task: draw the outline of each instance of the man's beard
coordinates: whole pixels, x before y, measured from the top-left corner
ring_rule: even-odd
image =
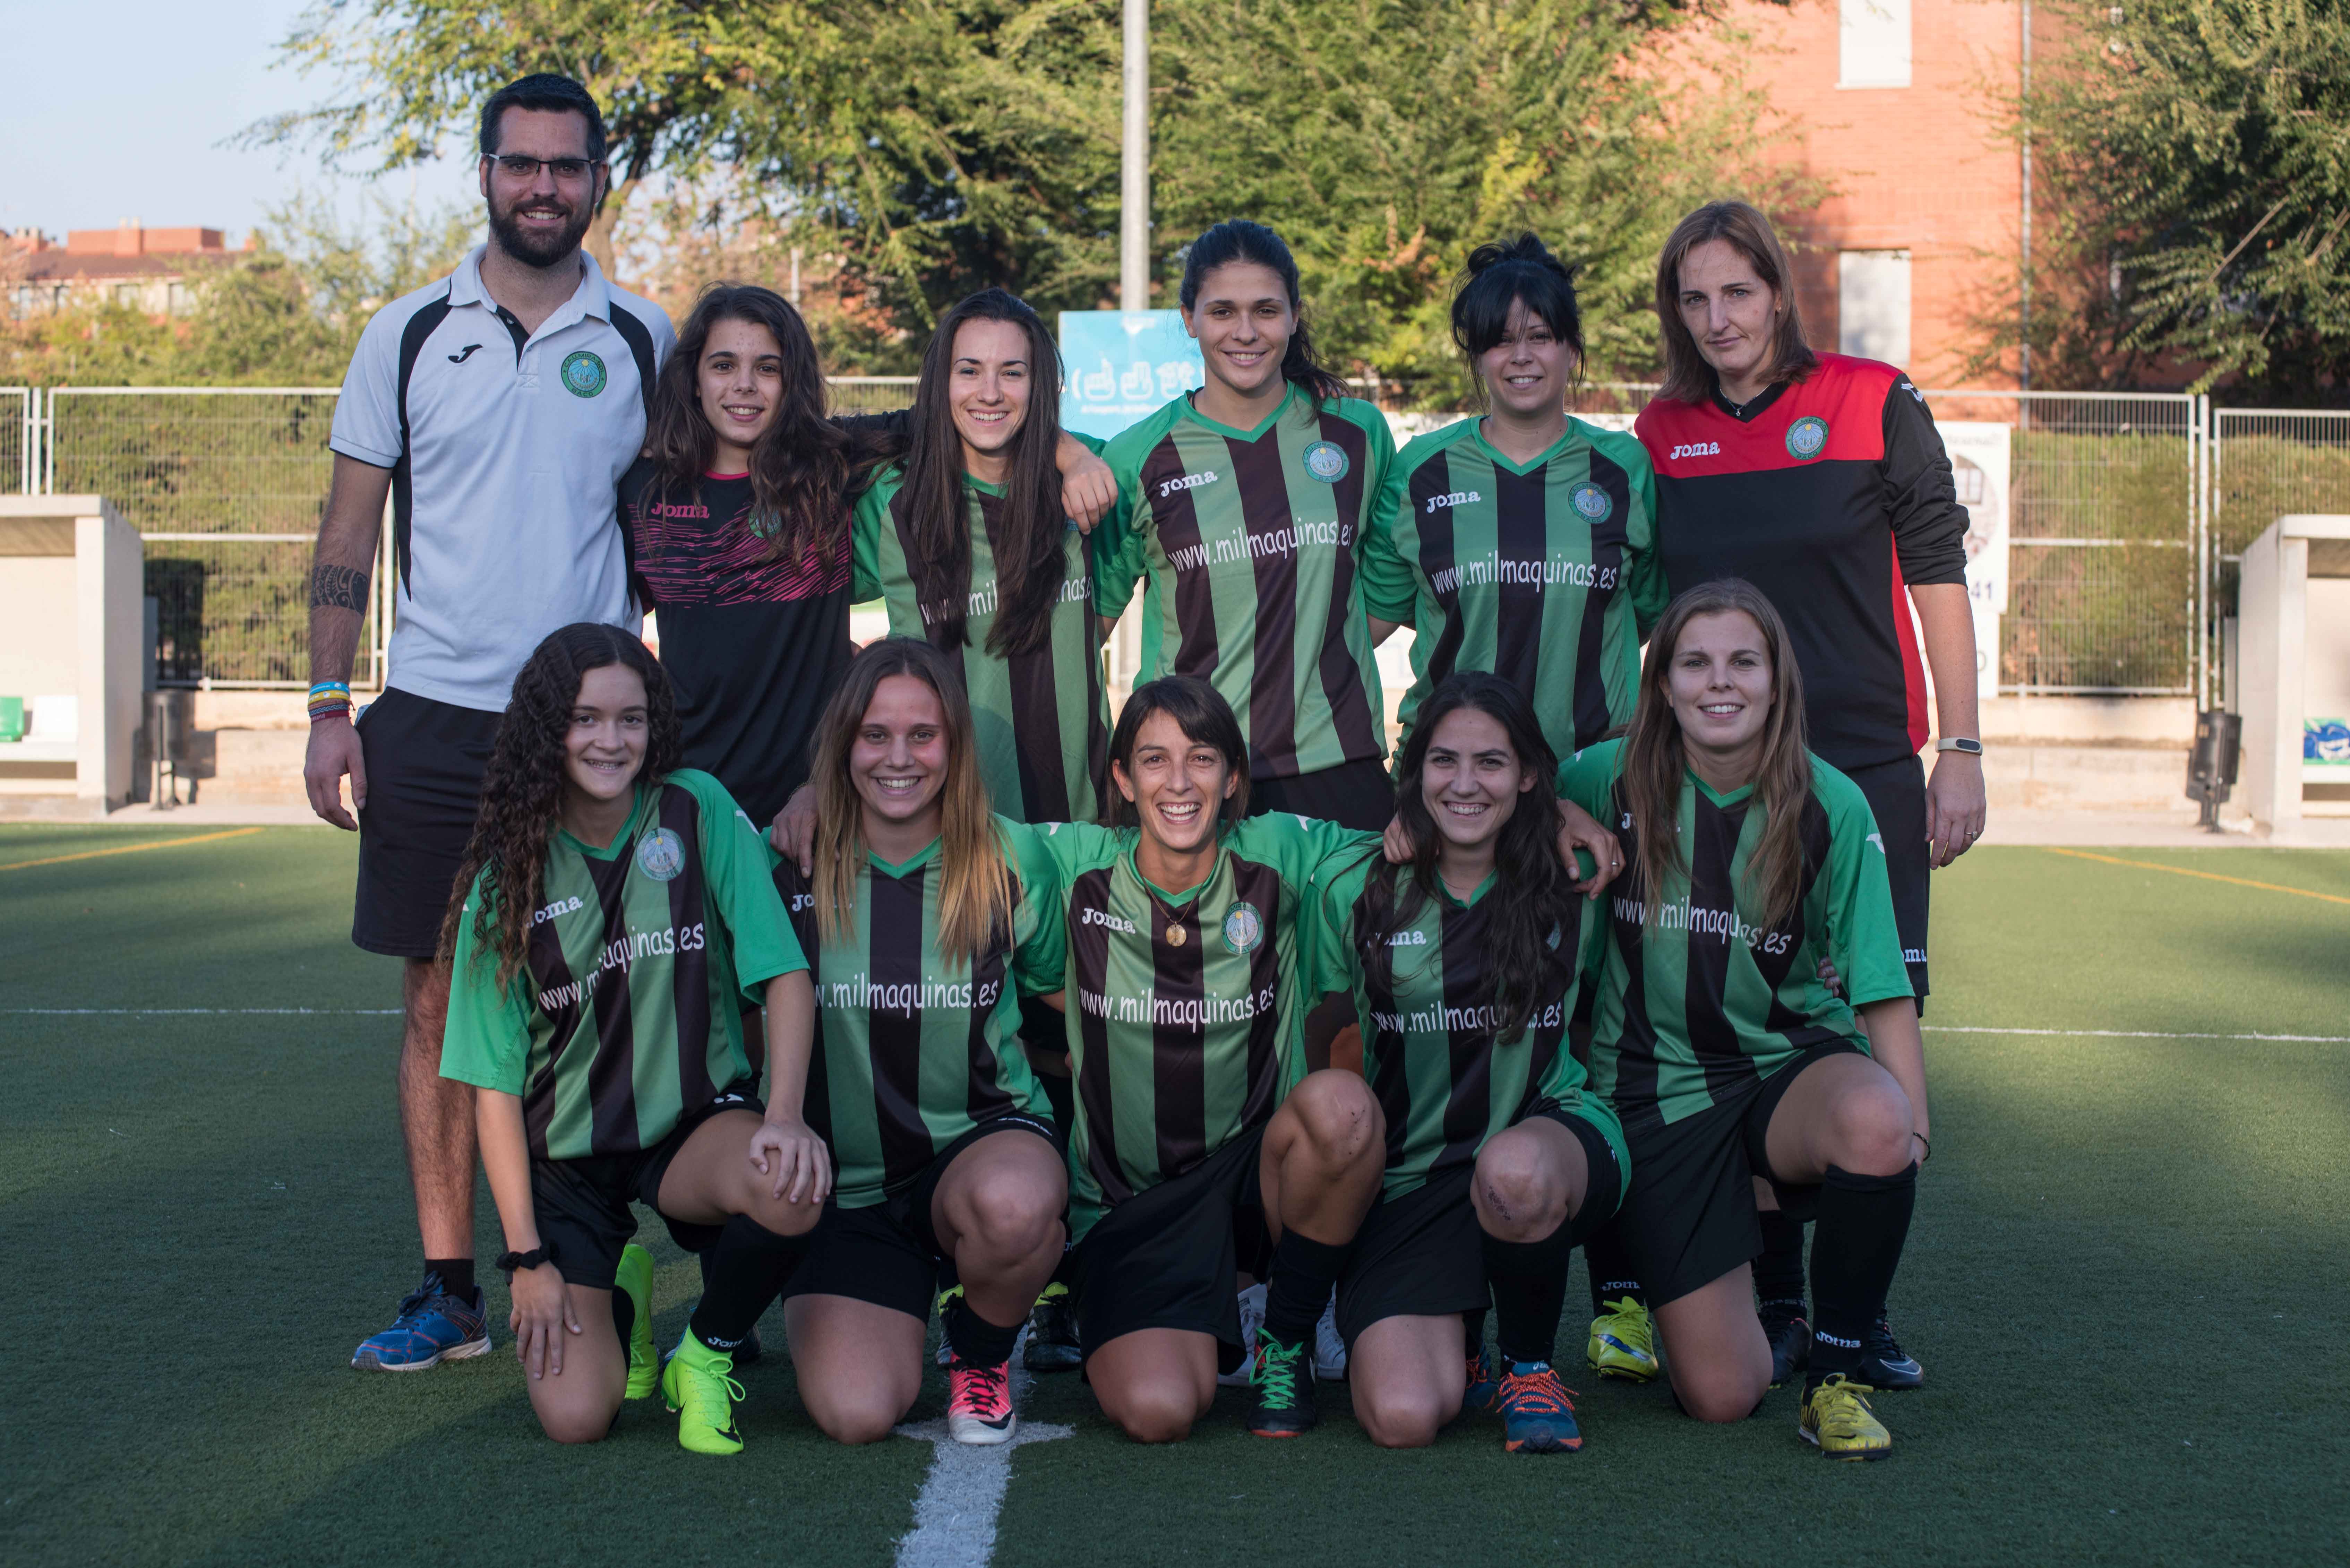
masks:
[[[519,221],[519,210],[534,199],[528,197],[502,212],[494,201],[489,205],[489,226],[503,249],[515,259],[537,268],[552,267],[575,254],[592,221],[592,209],[572,208],[571,220],[556,232],[526,229]]]

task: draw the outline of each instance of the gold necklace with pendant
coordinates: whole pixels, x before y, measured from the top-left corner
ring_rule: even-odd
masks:
[[[1196,895],[1179,911],[1172,909],[1152,890],[1150,895],[1155,907],[1165,919],[1164,940],[1171,947],[1183,947],[1189,940],[1185,925],[1199,903],[1201,895]]]

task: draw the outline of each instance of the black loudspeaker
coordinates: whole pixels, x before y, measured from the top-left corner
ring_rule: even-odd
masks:
[[[2228,799],[2237,779],[2241,745],[2241,716],[2222,710],[2199,711],[2192,748],[2190,752],[2185,794],[2201,804],[2199,825],[2217,831],[2219,806]]]

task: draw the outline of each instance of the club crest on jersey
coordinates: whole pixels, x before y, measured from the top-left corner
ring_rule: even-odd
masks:
[[[1575,511],[1589,522],[1596,524],[1605,521],[1613,512],[1613,500],[1607,491],[1595,483],[1586,483],[1575,486],[1571,493],[1571,502]]]
[[[1829,428],[1825,421],[1816,416],[1807,416],[1794,421],[1790,427],[1785,437],[1785,448],[1789,454],[1800,461],[1808,461],[1820,455],[1828,441]]]
[[[1222,938],[1229,950],[1235,954],[1247,954],[1261,944],[1263,935],[1263,922],[1261,913],[1251,903],[1240,902],[1232,907],[1223,919],[1222,929]]]
[[[1307,446],[1303,455],[1304,466],[1314,478],[1327,483],[1335,483],[1346,476],[1351,464],[1346,452],[1336,443],[1326,441],[1317,441]]]
[[[583,399],[597,397],[605,388],[608,378],[605,364],[598,355],[590,351],[579,350],[567,356],[560,366],[560,379],[567,390]]]
[[[672,830],[664,827],[657,829],[639,842],[635,857],[638,867],[644,875],[656,881],[666,883],[681,874],[685,866],[685,850],[681,837]]]

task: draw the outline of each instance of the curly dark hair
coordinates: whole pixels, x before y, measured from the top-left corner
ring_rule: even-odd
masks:
[[[672,686],[660,664],[637,637],[608,625],[583,621],[564,627],[544,639],[517,674],[484,778],[479,810],[442,922],[437,954],[443,962],[454,962],[464,905],[478,876],[482,889],[472,961],[494,954],[497,987],[505,991],[525,965],[532,914],[540,906],[549,841],[559,822],[566,775],[566,741],[574,703],[588,671],[618,663],[638,673],[647,693],[647,748],[637,780],[655,785],[681,764],[681,740]]]

